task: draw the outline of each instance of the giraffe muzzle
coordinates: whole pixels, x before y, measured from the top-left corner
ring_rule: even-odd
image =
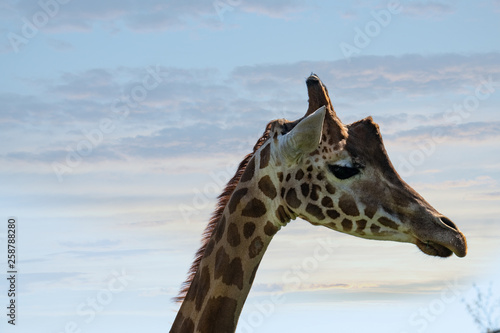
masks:
[[[416,246],[427,255],[443,257],[450,257],[453,253],[458,257],[465,257],[467,253],[467,244],[465,236],[463,235],[452,221],[442,215],[436,222],[438,228],[431,231],[426,232],[425,235],[417,236]]]

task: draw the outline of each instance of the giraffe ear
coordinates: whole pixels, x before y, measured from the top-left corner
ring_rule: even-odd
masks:
[[[282,154],[289,162],[297,162],[302,156],[316,150],[321,139],[323,124],[326,112],[326,107],[323,106],[303,119],[288,133],[281,137],[279,147]]]

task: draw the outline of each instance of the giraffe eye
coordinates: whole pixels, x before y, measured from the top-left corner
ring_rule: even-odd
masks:
[[[335,177],[342,180],[350,178],[360,173],[360,171],[359,167],[351,167],[336,165],[329,165],[329,170],[333,173]]]

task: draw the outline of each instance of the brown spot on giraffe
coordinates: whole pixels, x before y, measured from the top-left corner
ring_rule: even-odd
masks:
[[[339,204],[338,204],[341,209],[346,215],[353,216],[357,216],[359,215],[359,211],[356,204],[354,200],[351,196],[347,194],[343,194],[340,198],[339,200]]]
[[[195,300],[196,306],[196,310],[200,310],[203,303],[205,299],[205,297],[210,287],[210,279],[209,268],[206,266],[202,268],[201,274],[199,279],[199,283]]]
[[[268,144],[261,150],[260,157],[260,169],[262,169],[268,166],[270,159],[270,150],[271,146],[272,145]]]
[[[313,200],[315,201],[319,199],[319,194],[321,191],[321,187],[319,185],[313,184],[312,187],[310,195],[311,200]]]
[[[215,279],[217,279],[221,277],[224,271],[227,267],[229,263],[229,256],[226,252],[223,246],[221,246],[217,252],[216,254],[215,263],[215,271],[214,275]]]
[[[319,149],[316,149],[316,150],[310,153],[309,155],[312,156],[319,154]]]
[[[372,219],[375,214],[377,210],[377,207],[374,205],[367,205],[364,210],[364,215],[370,219]]]
[[[229,211],[232,215],[236,209],[242,198],[247,194],[248,190],[247,188],[243,188],[234,192],[233,195],[232,195],[228,205],[229,207]]]
[[[382,225],[392,229],[398,230],[399,228],[398,224],[391,220],[385,217],[381,217],[379,218],[378,219],[378,223],[379,221]]]
[[[237,307],[237,302],[235,299],[223,296],[213,297],[209,299],[200,318],[198,328],[199,332],[208,333],[234,332],[236,324],[234,319]],[[217,318],[217,320],[213,319]]]
[[[292,189],[289,189],[286,195],[286,202],[293,208],[297,208],[301,205],[301,201],[298,198],[296,192],[294,188],[290,188]]]
[[[206,257],[210,256],[213,251],[215,244],[215,240],[212,238],[207,244],[204,255]]]
[[[248,163],[242,176],[241,177],[240,182],[245,182],[250,180],[253,178],[255,171],[255,159],[253,156]]]
[[[249,284],[252,285],[256,275],[256,273],[260,264],[260,261],[259,264],[257,264],[252,272],[252,273],[249,280]]]
[[[180,332],[185,333],[190,333],[194,332],[195,325],[194,324],[193,320],[190,318],[186,318],[183,322],[181,327]]]
[[[296,174],[295,177],[296,180],[299,181],[304,177],[304,173],[303,170],[299,169]]]
[[[273,200],[277,195],[276,187],[274,185],[271,179],[268,175],[266,175],[259,180],[258,185],[259,189],[268,197]]]
[[[335,190],[336,191],[334,186],[333,186],[329,183],[326,184],[326,189],[329,194],[335,194]]]
[[[256,226],[255,223],[251,222],[248,222],[244,224],[243,230],[243,234],[246,239],[250,238],[253,234],[255,230]]]
[[[179,313],[178,316],[171,329],[171,332],[194,333],[194,323],[192,319],[190,318],[186,318],[181,314],[183,313]]]
[[[260,200],[256,198],[252,198],[247,204],[241,213],[242,216],[258,218],[266,214],[267,210],[264,203]]]
[[[310,189],[309,185],[308,183],[304,183],[302,184],[301,185],[301,192],[304,197],[307,197],[309,195]]]
[[[240,290],[243,288],[243,281],[244,273],[243,271],[241,258],[234,258],[229,265],[227,272],[225,273],[223,278],[223,282],[229,285],[233,284],[237,286]]]
[[[339,217],[340,217],[340,213],[339,213],[334,209],[330,209],[326,211],[327,215],[331,218],[335,220],[336,219]]]
[[[283,173],[281,172],[279,172],[277,173],[278,179],[280,183],[283,182]]]
[[[238,246],[240,243],[240,234],[239,234],[237,225],[235,223],[231,223],[228,225],[227,236],[227,240],[230,245],[234,247]]]
[[[321,220],[325,219],[325,215],[323,214],[322,210],[319,206],[309,203],[306,207],[306,212],[310,214],[319,220]]]
[[[380,232],[380,228],[381,230],[380,226],[376,225],[377,224],[372,224],[370,227],[370,231],[371,231],[373,235],[378,235]]]
[[[275,214],[276,218],[277,217],[280,222],[284,223],[290,220],[290,217],[283,205],[281,205],[276,209]]]
[[[328,222],[330,223],[326,224],[326,226],[332,229],[337,230],[338,230],[338,228],[337,224],[333,222]]]
[[[222,237],[225,230],[226,221],[225,216],[222,216],[222,217],[216,227],[215,232],[215,241],[218,242],[220,241]]]
[[[210,287],[210,276],[209,271],[206,265],[202,270],[198,272],[193,281],[192,286],[189,292],[186,297],[187,300],[194,301],[196,310],[198,311],[200,310],[206,296]]]
[[[243,287],[243,274],[242,263],[240,258],[234,258],[231,262],[228,255],[222,246],[217,252],[216,256],[215,265],[215,269],[214,278],[218,279],[222,277],[222,282],[228,285],[235,285],[241,290]]]
[[[251,243],[249,247],[249,257],[252,258],[256,257],[262,250],[264,246],[264,244],[260,236],[257,236]]]
[[[356,227],[356,232],[363,235],[364,233],[364,231],[362,231],[366,228],[367,222],[367,220],[363,219],[356,221],[357,229]]]
[[[345,232],[347,232],[351,231],[352,227],[353,227],[353,223],[352,221],[348,219],[344,219],[341,223],[343,228]]]
[[[321,201],[321,205],[324,207],[330,208],[334,206],[332,199],[329,197],[324,197]]]
[[[279,229],[274,224],[269,221],[268,221],[264,227],[264,233],[269,236],[272,236],[276,234],[276,233]]]

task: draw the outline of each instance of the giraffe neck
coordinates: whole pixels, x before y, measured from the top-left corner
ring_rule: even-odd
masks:
[[[208,242],[196,273],[172,327],[171,332],[200,332],[229,333],[235,331],[238,319],[249,292],[262,258],[275,233],[294,216],[281,202],[281,197],[279,193],[279,174],[265,174],[260,168],[267,165],[259,162],[261,156],[254,156],[250,161],[222,214]]]

